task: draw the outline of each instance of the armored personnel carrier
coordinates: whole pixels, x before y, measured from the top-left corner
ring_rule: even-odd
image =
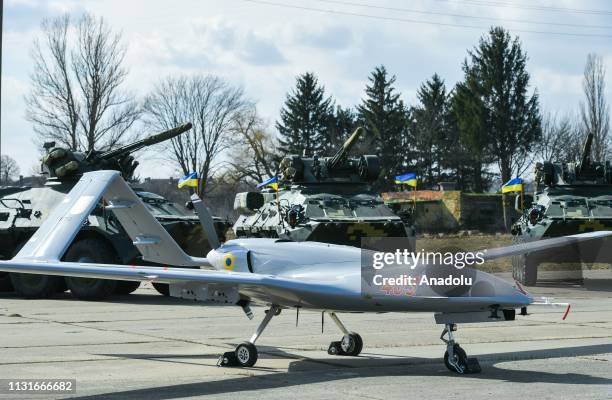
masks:
[[[516,242],[521,242],[594,231],[612,229],[612,170],[610,162],[593,162],[591,158],[591,147],[594,135],[589,134],[586,139],[579,162],[564,163],[558,162],[536,163],[535,180],[536,189],[533,197],[526,195],[526,203],[522,215],[513,225],[511,231]],[[521,283],[530,286],[536,285],[539,263],[612,263],[612,252],[610,248],[612,241],[605,240],[601,242],[572,247],[536,255],[515,256],[512,261],[514,278]],[[516,208],[520,208],[520,199],[517,195]]]
[[[378,157],[374,155],[347,156],[363,132],[363,128],[358,128],[336,153],[333,157],[303,157],[296,155],[289,155],[280,162],[278,174],[278,191],[268,188],[258,192],[240,192],[235,199],[234,208],[244,214],[240,215],[233,227],[236,237],[269,237],[297,241],[316,241],[360,247],[362,237],[406,237],[415,235],[390,208],[384,204],[381,197],[372,188],[372,183],[379,177],[380,165]]]
[[[192,124],[186,124],[111,151],[84,153],[76,152],[46,144],[47,153],[42,160],[42,171],[48,178],[44,187],[0,187],[0,259],[12,258],[39,227],[55,206],[61,202],[83,173],[94,170],[111,169],[120,171],[125,179],[130,179],[138,163],[130,154],[135,151],[170,139],[190,129]],[[64,259],[69,261],[135,264],[139,263],[139,253],[112,214],[100,204],[65,254]],[[5,274],[0,275],[0,291],[14,290],[20,295],[31,298],[41,298],[69,289],[76,298],[91,300],[101,299],[113,293],[128,294],[139,286],[132,282],[21,274]],[[166,228],[183,248],[191,254],[205,256],[208,244],[198,222],[197,216],[176,206],[162,197],[136,188],[137,193],[149,209]],[[229,225],[217,218],[216,224],[220,238]]]

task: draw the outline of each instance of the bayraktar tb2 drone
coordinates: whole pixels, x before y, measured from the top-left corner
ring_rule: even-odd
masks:
[[[520,288],[481,271],[471,270],[472,284],[468,289],[445,295],[427,285],[422,285],[406,295],[378,295],[365,291],[361,248],[312,242],[297,243],[272,239],[249,239],[231,240],[219,246],[208,210],[196,196],[192,199],[213,248],[205,258],[195,258],[184,253],[123,180],[115,170],[85,173],[78,183],[13,259],[0,262],[0,271],[134,281],[148,281],[170,284],[170,295],[180,298],[241,306],[247,315],[252,319],[251,304],[262,304],[269,307],[263,320],[249,340],[221,356],[219,365],[249,367],[255,365],[258,355],[255,343],[271,319],[283,309],[316,310],[328,314],[345,335],[339,342],[331,342],[329,354],[356,356],[362,349],[363,343],[359,335],[348,330],[336,315],[343,312],[434,312],[436,323],[445,325],[441,337],[446,344],[445,364],[452,371],[459,373],[477,372],[481,370],[475,358],[469,358],[455,340],[456,324],[513,320],[517,309],[526,315],[526,307],[535,301]],[[145,267],[60,261],[62,257],[83,225],[102,199],[106,210],[112,210],[145,260],[163,267]],[[485,259],[491,259],[575,244],[581,241],[608,236],[611,232],[593,232],[488,250]],[[427,274],[430,266],[420,264],[412,274]]]

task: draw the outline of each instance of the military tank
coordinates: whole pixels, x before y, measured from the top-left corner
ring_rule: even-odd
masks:
[[[521,216],[510,228],[516,243],[593,231],[612,229],[612,171],[610,162],[593,162],[591,158],[591,148],[594,135],[590,134],[586,138],[579,162],[551,162],[537,163],[535,170],[535,193],[531,196],[526,196],[525,206]],[[553,252],[538,253],[512,257],[513,278],[527,286],[535,286],[538,278],[538,265],[542,263],[612,263],[610,247],[612,242],[606,240],[586,245],[572,246]],[[515,207],[520,210],[520,196],[517,196]],[[573,278],[580,280],[583,275],[581,271]]]
[[[173,138],[190,129],[192,124],[186,124],[146,138],[114,150],[103,152],[94,151],[87,154],[57,147],[52,143],[45,144],[46,154],[42,160],[42,173],[48,177],[44,187],[0,187],[0,259],[12,258],[39,227],[56,205],[60,203],[76,183],[83,173],[94,170],[111,169],[120,171],[123,177],[129,180],[138,164],[130,153],[135,151]],[[100,204],[92,214],[65,255],[64,261],[135,264],[140,263],[140,254],[113,215]],[[15,290],[19,295],[30,298],[43,298],[68,289],[79,299],[94,300],[105,298],[112,293],[127,294],[135,290],[139,285],[132,282],[7,273],[0,275],[0,291]],[[134,188],[147,207],[189,254],[205,256],[208,244],[203,234],[196,215],[180,208],[160,196]],[[216,224],[220,238],[229,224],[217,218]],[[159,288],[164,292],[164,287]]]
[[[296,155],[290,155],[282,159],[279,165],[278,175],[278,191],[270,188],[265,188],[259,192],[244,192],[236,195],[234,209],[242,213],[234,224],[233,229],[237,237],[264,237],[298,241],[314,241],[355,246],[360,247],[362,237],[414,237],[414,230],[406,226],[403,222],[383,201],[379,194],[373,190],[372,185],[380,174],[380,165],[378,157],[374,155],[365,155],[349,157],[348,153],[365,130],[359,127],[332,157],[304,157]]]

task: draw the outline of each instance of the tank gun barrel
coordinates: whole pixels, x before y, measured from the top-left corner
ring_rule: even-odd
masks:
[[[580,172],[583,172],[587,166],[587,165],[591,160],[591,149],[594,136],[593,133],[589,133],[586,138],[581,156],[580,163]]]
[[[331,159],[328,164],[328,169],[332,170],[336,168],[343,160],[346,156],[350,150],[355,144],[363,133],[365,131],[363,127],[358,127],[346,141],[344,142],[342,146]]]
[[[109,159],[121,155],[133,152],[149,146],[154,145],[173,138],[191,129],[193,124],[187,123],[157,134],[151,135],[143,139],[116,149],[104,152],[98,155],[98,159]]]

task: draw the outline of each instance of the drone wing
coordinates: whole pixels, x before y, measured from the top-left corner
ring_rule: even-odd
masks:
[[[324,292],[328,295],[343,290],[320,282],[310,281],[301,281],[261,274],[196,269],[192,267],[211,266],[208,259],[188,256],[149,212],[141,201],[116,171],[97,171],[84,174],[78,183],[12,260],[0,262],[0,271],[22,273],[133,281],[152,281],[162,283],[186,283],[220,285],[240,289],[248,289],[254,298],[269,299],[273,292],[280,299],[297,297],[290,291],[300,291],[314,294]],[[102,199],[106,209],[112,211],[143,256],[144,260],[163,265],[173,266],[174,268],[70,262],[60,261],[93,210],[101,204]]]
[[[545,251],[561,247],[570,246],[586,241],[603,238],[612,235],[612,231],[596,231],[584,233],[558,237],[527,242],[499,248],[487,249],[483,257],[485,261],[506,257],[534,252]]]
[[[79,182],[31,238],[14,259],[0,262],[0,271],[77,277],[181,284],[182,290],[189,291],[201,290],[205,286],[215,286],[252,299],[290,307],[295,305],[323,309],[334,303],[335,307],[344,304],[349,310],[362,298],[359,251],[355,260],[347,258],[346,263],[357,266],[353,271],[340,278],[334,272],[334,265],[320,261],[317,274],[286,276],[219,270],[207,270],[188,268],[151,267],[69,262],[60,261],[65,251],[70,245],[92,211],[104,200],[105,208],[112,211],[146,260],[161,265],[190,267],[211,265],[208,259],[191,257],[185,253],[146,208],[116,171],[98,171],[85,174]],[[492,259],[554,248],[586,240],[609,236],[612,232],[601,231],[544,240],[488,250],[484,259]],[[458,303],[469,300],[477,304],[498,300],[474,297],[470,299],[460,298],[450,299]]]

